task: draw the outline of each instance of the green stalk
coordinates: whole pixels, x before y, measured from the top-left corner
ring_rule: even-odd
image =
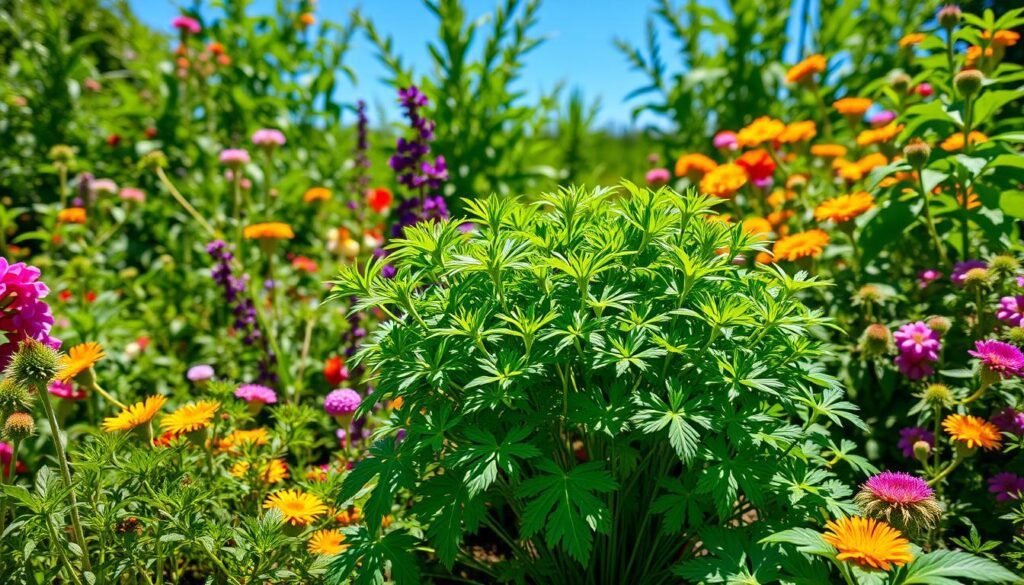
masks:
[[[962,203],[962,238],[963,260],[970,258],[969,249],[969,219],[968,214],[969,194],[966,186],[961,182],[963,188]],[[964,138],[964,154],[969,156],[971,148],[969,137],[972,124],[973,110],[973,96],[967,99],[965,107]]]
[[[172,196],[196,221],[200,226],[212,236],[216,236],[216,231],[173,185],[162,168],[156,167],[156,174],[161,182]]]
[[[925,216],[927,229],[930,237],[938,253],[940,260],[944,266],[948,266],[949,262],[943,246],[936,230],[932,216],[930,212],[930,202],[924,187],[923,178],[923,172],[919,168],[918,175],[917,188],[923,202],[923,211]],[[966,217],[965,219],[965,231],[966,229]]]
[[[14,440],[12,443],[12,457],[9,464],[9,469],[7,475],[3,476],[3,470],[0,468],[0,483],[7,485],[12,484],[16,470],[20,441]],[[7,497],[3,496],[0,500],[0,535],[2,535],[6,527],[6,519]]]

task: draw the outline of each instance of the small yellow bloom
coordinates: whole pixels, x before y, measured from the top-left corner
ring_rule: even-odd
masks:
[[[246,239],[290,239],[294,238],[294,233],[291,227],[287,223],[277,222],[267,222],[254,224],[247,226],[243,229],[243,234]]]
[[[86,342],[74,346],[69,350],[68,354],[61,357],[60,362],[61,369],[57,377],[62,381],[68,382],[83,372],[89,369],[97,362],[106,356],[101,346],[95,342]]]
[[[899,40],[898,44],[900,48],[907,48],[919,44],[925,40],[926,36],[924,33],[911,33],[904,36]]]
[[[282,490],[269,495],[263,505],[264,509],[278,509],[282,514],[285,522],[294,526],[305,526],[313,522],[320,516],[327,512],[327,507],[318,496],[298,490]]]
[[[102,424],[103,429],[107,432],[124,431],[133,429],[149,422],[166,403],[166,398],[160,394],[148,398],[143,402],[139,402],[124,409],[115,416],[105,418]]]
[[[59,223],[82,224],[86,223],[87,215],[85,208],[75,207],[59,210],[57,218]]]
[[[848,150],[845,146],[837,144],[817,144],[811,146],[810,151],[812,155],[821,158],[839,158],[845,156]]]
[[[817,221],[823,221],[830,220],[837,223],[843,223],[861,215],[874,207],[874,197],[869,193],[861,191],[827,200],[821,203],[815,210],[814,214]]]
[[[306,204],[320,201],[328,201],[331,197],[331,191],[323,187],[313,187],[306,191],[303,196],[303,200]]]
[[[824,72],[827,66],[827,60],[823,55],[815,54],[796,64],[789,69],[786,74],[786,79],[787,83],[798,83],[812,77],[816,73],[820,73]]]
[[[994,450],[1000,446],[1002,439],[999,429],[993,424],[977,416],[957,414],[951,414],[943,422],[943,427],[950,435],[953,440],[963,443],[969,448],[981,447],[986,450]]]
[[[728,198],[732,196],[747,183],[748,178],[745,170],[737,164],[729,163],[717,167],[706,174],[700,182],[700,190],[706,194],[722,198]]]
[[[833,108],[842,115],[849,116],[863,116],[871,106],[873,102],[869,98],[852,97],[848,97],[837,100],[833,104]]]
[[[773,249],[773,255],[776,261],[794,261],[804,257],[816,257],[820,255],[829,241],[828,233],[820,229],[814,229],[784,237],[775,242]]]
[[[311,537],[308,543],[308,549],[311,554],[326,555],[335,555],[347,549],[349,545],[343,544],[345,537],[343,533],[336,529],[323,529],[315,532]]]
[[[859,146],[866,146],[874,144],[890,142],[904,129],[904,125],[894,122],[882,127],[864,130],[858,134],[856,141]]]
[[[263,427],[249,430],[237,430],[233,431],[221,439],[218,444],[218,448],[223,451],[234,451],[238,446],[247,445],[262,446],[268,444],[269,438],[266,429]]]
[[[816,125],[813,120],[802,121],[794,122],[786,126],[782,133],[775,139],[780,143],[786,144],[790,143],[805,142],[813,139],[816,135]]]
[[[220,402],[203,400],[180,407],[162,419],[160,425],[163,430],[177,434],[189,433],[204,428],[209,425],[214,415],[220,406]]]

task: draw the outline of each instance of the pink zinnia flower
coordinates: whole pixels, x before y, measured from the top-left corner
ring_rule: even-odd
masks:
[[[50,336],[50,331],[54,323],[50,308],[43,299],[49,294],[49,287],[38,281],[40,274],[39,269],[22,263],[9,264],[6,258],[0,257],[0,331],[3,335],[0,339],[0,368],[6,367],[12,355],[16,352],[19,342],[31,337],[55,349],[60,347],[61,341]]]
[[[904,456],[908,458],[914,458],[914,445],[919,441],[925,441],[930,447],[934,447],[935,441],[934,434],[930,431],[921,427],[906,427],[899,431],[900,438],[898,442],[897,447],[901,449]]]
[[[48,392],[52,395],[64,399],[77,401],[85,399],[88,395],[85,391],[75,388],[72,383],[59,380],[53,380],[48,386]]]
[[[250,162],[250,157],[248,152],[243,149],[225,149],[220,154],[219,159],[221,163],[230,166],[239,167]]]
[[[922,321],[904,324],[893,334],[897,347],[903,355],[915,360],[937,361],[941,344],[938,334]]]
[[[969,355],[982,360],[983,367],[997,374],[1003,378],[1015,376],[1021,376],[1024,369],[1024,354],[1015,346],[996,340],[978,340],[975,345],[975,350],[969,351]]]
[[[198,364],[189,368],[186,373],[186,377],[189,381],[196,382],[206,382],[213,378],[215,374],[213,367],[207,364]]]
[[[117,185],[113,180],[106,178],[99,179],[96,179],[89,183],[89,189],[92,195],[105,194],[112,194],[117,193],[118,189]]]
[[[144,202],[146,197],[144,192],[142,190],[135,188],[127,187],[121,189],[119,193],[120,200],[129,201],[134,201],[140,203]]]
[[[283,146],[287,142],[284,135],[280,130],[264,128],[256,131],[252,137],[252,142],[256,145],[264,147]]]
[[[1014,434],[1019,436],[1024,435],[1024,412],[1018,411],[1010,406],[1006,408],[990,418],[990,421],[998,427],[1000,431]]]
[[[935,281],[942,277],[942,273],[940,271],[933,269],[927,269],[922,271],[918,275],[918,283],[920,288],[926,288],[930,283]]]
[[[1000,502],[1006,502],[1019,499],[1021,493],[1024,493],[1024,478],[1009,472],[1003,472],[994,476],[988,480],[989,488],[989,492],[996,495],[996,500]]]
[[[1020,287],[1024,288],[1024,276],[1017,276],[1016,279],[1016,283],[1018,287]]]
[[[358,392],[348,388],[343,388],[332,391],[325,399],[324,408],[327,413],[332,416],[345,416],[353,414],[357,409],[362,399]]]
[[[716,134],[713,139],[713,144],[716,148],[728,150],[736,150],[738,147],[737,136],[734,132],[725,130],[727,131],[721,131]]]
[[[257,384],[244,384],[237,389],[233,395],[250,403],[255,402],[266,404],[273,404],[277,403],[277,397],[276,393],[273,389]]]
[[[999,308],[996,313],[997,318],[1002,321],[1013,327],[1024,327],[1024,295],[1018,295],[1016,296],[1010,296],[1002,297],[999,302]]]
[[[661,168],[656,168],[646,172],[645,179],[648,185],[655,187],[659,187],[668,183],[671,177],[670,173],[667,169]]]
[[[885,126],[892,122],[896,117],[896,113],[888,110],[882,110],[870,116],[868,120],[869,124],[875,127]]]
[[[186,16],[177,16],[172,21],[172,26],[177,29],[185,33],[192,34],[198,34],[202,29],[201,25],[196,19]]]

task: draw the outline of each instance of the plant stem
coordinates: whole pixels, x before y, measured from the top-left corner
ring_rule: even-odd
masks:
[[[923,210],[925,217],[927,230],[932,241],[935,246],[941,262],[944,266],[948,266],[949,264],[945,251],[937,232],[930,210],[930,201],[924,187],[922,169],[918,169],[918,176],[917,187],[923,202]]]
[[[162,168],[156,167],[156,173],[161,182],[176,201],[195,219],[198,224],[212,236],[216,237],[216,231],[188,201],[177,189],[171,182]]]
[[[94,381],[89,389],[100,395],[108,401],[112,403],[118,407],[122,409],[126,409],[127,407],[125,404],[119,401],[102,388]]]
[[[15,475],[20,441],[14,440],[12,443],[12,453],[8,471],[6,476],[2,474],[4,470],[0,467],[0,484],[11,484]],[[7,497],[3,495],[0,501],[0,535],[2,535],[6,527],[6,519]]]
[[[970,258],[969,247],[970,243],[969,236],[969,219],[968,215],[969,193],[966,185],[963,185],[962,192],[962,238],[963,260]],[[970,96],[966,101],[965,108],[964,135],[964,155],[969,155],[971,148],[969,137],[972,123],[973,109],[973,100]]]

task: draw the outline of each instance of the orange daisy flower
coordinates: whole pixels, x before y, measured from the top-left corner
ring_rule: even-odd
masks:
[[[812,77],[814,74],[824,72],[827,66],[827,60],[823,55],[815,54],[792,66],[786,73],[786,81],[791,84],[800,82]]]
[[[823,229],[814,229],[784,237],[775,242],[772,250],[776,261],[794,261],[804,257],[818,257],[823,251],[829,240],[829,236]]]
[[[709,195],[722,198],[729,198],[745,185],[748,179],[746,171],[739,165],[732,163],[722,165],[707,173],[700,182],[700,190]]]
[[[847,116],[862,116],[866,113],[873,103],[871,99],[858,97],[848,97],[837,100],[833,104],[833,108],[841,114]]]
[[[959,414],[951,414],[943,422],[943,427],[950,435],[953,440],[963,443],[969,448],[981,447],[986,450],[994,450],[1000,446],[1002,439],[999,429],[993,424],[979,417]]]
[[[59,223],[74,224],[82,224],[86,223],[87,215],[85,208],[75,207],[59,210],[57,218]]]
[[[832,221],[836,223],[843,223],[861,215],[874,207],[874,197],[869,193],[861,191],[824,201],[815,209],[814,213],[816,221]]]
[[[848,150],[845,146],[837,144],[816,144],[811,146],[810,151],[813,156],[821,158],[840,158],[846,155]]]
[[[915,45],[919,44],[925,40],[926,36],[924,33],[911,33],[904,36],[899,40],[898,44],[900,48],[906,48]]]
[[[677,159],[674,170],[676,177],[688,176],[691,180],[695,180],[713,170],[718,166],[716,162],[705,155],[699,153],[683,154]]]
[[[816,136],[816,125],[814,121],[808,120],[804,121],[794,122],[786,126],[782,133],[775,139],[780,143],[785,144],[809,141]]]
[[[331,197],[331,192],[329,189],[322,187],[313,187],[304,192],[303,199],[304,203],[311,203],[321,201],[328,201]]]
[[[247,226],[243,229],[243,236],[247,239],[290,239],[294,238],[294,233],[290,225],[280,222],[268,222],[254,224]]]
[[[156,415],[166,402],[166,398],[160,394],[148,398],[143,402],[139,402],[124,409],[115,416],[105,418],[101,427],[107,432],[123,431],[130,430],[147,423]]]
[[[766,142],[771,142],[775,140],[782,134],[786,127],[785,123],[767,116],[763,116],[755,120],[749,125],[740,130],[737,134],[737,144],[741,147],[754,147]]]
[[[981,34],[981,38],[987,40],[992,38],[992,44],[1002,47],[1007,47],[1015,45],[1020,40],[1020,34],[1011,30],[999,30],[994,33],[994,35],[989,31],[983,31]]]
[[[194,403],[186,404],[162,419],[160,425],[163,430],[178,434],[189,433],[207,427],[220,407],[220,402],[202,400]]]
[[[344,534],[337,529],[323,529],[313,533],[308,543],[308,549],[311,554],[323,555],[330,556],[338,554],[347,549],[349,545],[343,544],[345,538]]]
[[[888,571],[894,566],[900,567],[913,560],[909,541],[897,530],[886,523],[872,518],[848,517],[826,523],[827,530],[823,535],[824,540],[836,548],[839,553],[836,558],[841,561],[850,561],[864,568]]]
[[[282,514],[285,522],[294,526],[305,526],[311,524],[320,516],[327,512],[327,507],[318,496],[295,489],[278,491],[272,494],[267,498],[263,505],[264,509],[278,509]]]
[[[859,146],[865,146],[882,143],[890,142],[904,129],[904,125],[894,122],[882,127],[864,130],[858,134],[856,141]]]
[[[58,379],[65,382],[69,382],[83,372],[90,369],[97,362],[106,356],[101,346],[95,342],[86,342],[74,346],[69,350],[68,354],[61,357],[59,363],[61,369],[57,376]]]
[[[963,132],[958,132],[945,139],[940,145],[942,149],[948,152],[955,152],[963,149],[965,140]],[[971,145],[974,145],[986,142],[990,139],[983,133],[978,131],[971,131],[967,137]]]

